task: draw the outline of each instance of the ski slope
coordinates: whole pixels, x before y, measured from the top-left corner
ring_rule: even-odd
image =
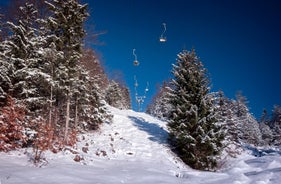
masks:
[[[218,172],[204,172],[194,170],[183,164],[169,149],[166,139],[168,135],[165,122],[161,121],[143,113],[135,112],[131,110],[119,110],[108,106],[110,112],[114,115],[112,123],[105,123],[99,131],[85,134],[79,136],[79,142],[75,148],[70,148],[62,152],[55,154],[47,152],[43,156],[47,159],[36,168],[30,161],[32,150],[28,149],[21,150],[8,153],[0,153],[0,184],[38,184],[60,184],[64,183],[73,184],[110,184],[127,183],[138,184],[142,183],[149,184],[162,183],[160,184],[183,183],[200,183],[213,184],[222,183],[245,184],[262,184],[269,183],[276,184],[281,182],[281,159],[280,152],[274,151],[261,157],[256,157],[250,154],[250,151],[246,151],[236,159],[229,159],[224,163],[225,168]],[[73,160],[79,158],[77,162]]]

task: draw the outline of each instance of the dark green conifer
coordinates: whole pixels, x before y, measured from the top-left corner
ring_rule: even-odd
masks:
[[[176,151],[184,162],[193,168],[203,170],[213,170],[217,165],[217,159],[221,152],[222,148],[222,141],[224,138],[224,134],[218,121],[213,103],[213,99],[208,95],[209,91],[209,80],[206,73],[206,70],[200,60],[196,55],[195,50],[189,51],[183,50],[178,56],[177,63],[173,67],[173,72],[174,78],[172,81],[172,86],[170,89],[170,101],[172,108],[168,125],[170,132],[170,139]]]

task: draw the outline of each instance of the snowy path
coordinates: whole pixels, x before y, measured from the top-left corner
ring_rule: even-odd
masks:
[[[0,184],[33,184],[37,183],[44,184],[60,184],[65,183],[72,184],[114,184],[121,183],[142,184],[140,183],[151,184],[159,183],[176,184],[194,183],[203,184],[227,183],[240,184],[262,184],[269,183],[276,184],[281,182],[281,158],[280,153],[274,152],[262,157],[255,157],[246,152],[237,158],[228,161],[229,169],[217,173],[197,171],[183,165],[168,148],[166,140],[168,134],[166,130],[166,123],[143,113],[139,113],[129,110],[118,110],[110,107],[109,109],[114,114],[113,123],[103,125],[100,131],[81,135],[80,140],[75,149],[56,154],[50,153],[45,154],[48,164],[40,168],[35,167],[28,161],[30,150],[23,150],[7,153],[0,153]],[[79,162],[72,161],[76,155],[83,159]]]
[[[128,116],[128,111],[119,111],[119,113],[114,115],[113,124],[103,126],[100,133],[93,136],[92,134],[87,137],[89,146],[89,150],[98,152],[105,151],[108,158],[112,159],[133,161],[138,160],[146,160],[163,161],[162,157],[171,157],[168,154],[169,149],[168,149],[166,140],[168,135],[165,123],[143,113],[138,113],[131,111]]]

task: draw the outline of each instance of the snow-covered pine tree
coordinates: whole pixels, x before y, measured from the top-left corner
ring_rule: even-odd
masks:
[[[260,131],[262,135],[262,143],[261,141],[260,145],[265,146],[271,145],[273,138],[273,133],[269,126],[263,122],[259,124]]]
[[[42,37],[39,36],[39,32],[34,25],[37,20],[37,11],[32,4],[26,3],[24,6],[20,7],[21,15],[16,23],[8,22],[12,33],[8,40],[4,42],[4,48],[5,52],[4,56],[6,60],[10,63],[9,70],[11,81],[13,88],[12,92],[12,96],[23,102],[27,105],[27,110],[29,110],[29,113],[34,113],[39,110],[41,110],[46,103],[45,92],[49,87],[50,75],[48,75],[48,66],[49,64],[47,60],[44,60],[42,55],[43,45]]]
[[[220,91],[216,93],[216,98],[215,96],[217,106],[218,118],[219,122],[223,125],[223,129],[226,131],[224,143],[225,149],[224,149],[227,153],[229,155],[232,157],[235,157],[243,151],[242,146],[239,139],[239,135],[238,120],[234,110],[234,101],[227,98],[222,91]]]
[[[74,107],[78,107],[79,117],[78,115],[79,120],[78,124],[74,126],[77,126],[81,129],[84,130],[94,130],[98,129],[100,124],[107,120],[111,118],[106,112],[105,104],[104,103],[101,99],[100,95],[98,92],[99,90],[97,86],[92,79],[88,77],[88,72],[82,74],[79,79],[84,79],[85,83],[78,89],[80,90],[78,94],[80,95],[78,99],[79,101],[77,105]],[[77,112],[77,110],[74,111]]]
[[[65,103],[65,131],[64,136],[67,143],[68,132],[70,120],[70,110],[71,100],[77,101],[78,100],[73,98],[78,96],[73,93],[79,91],[74,88],[78,86],[73,84],[82,82],[73,82],[79,80],[79,72],[78,63],[82,53],[82,49],[83,39],[85,35],[85,31],[83,25],[88,15],[87,10],[87,5],[82,5],[76,0],[70,0],[66,1],[58,0],[53,0],[46,2],[52,14],[49,19],[49,24],[50,33],[54,33],[58,39],[55,40],[56,48],[57,50],[62,52],[64,57],[56,63],[57,65],[58,71],[55,72],[55,78],[58,79],[60,88],[64,92],[61,94]],[[57,97],[57,101],[62,100]]]
[[[20,11],[23,11],[22,15],[19,19],[16,24],[11,22],[7,22],[11,31],[11,35],[5,43],[5,56],[8,61],[13,67],[11,71],[12,80],[13,86],[14,84],[13,95],[17,98],[22,99],[28,97],[33,90],[29,90],[26,86],[27,86],[27,82],[25,79],[28,74],[27,70],[29,61],[27,60],[34,59],[30,56],[34,53],[34,44],[31,40],[35,37],[35,32],[32,27],[32,23],[35,19],[36,13],[32,4],[27,4],[23,7],[20,7]]]
[[[9,64],[5,58],[0,57],[0,107],[6,105],[7,101],[8,94],[9,94],[12,88],[12,85],[9,73]]]
[[[9,64],[6,58],[5,57],[5,45],[3,40],[2,33],[3,24],[2,19],[3,15],[1,13],[0,16],[0,107],[6,105],[7,101],[8,94],[11,90],[12,89],[12,85],[9,73]]]
[[[80,77],[82,81],[84,81],[85,87],[80,86],[79,89],[81,88],[85,89],[80,91],[80,102],[79,106],[80,112],[79,114],[80,124],[78,127],[80,127],[84,130],[93,130],[98,128],[100,124],[106,120],[110,120],[111,116],[107,114],[105,108],[104,96],[106,89],[107,84],[108,86],[108,79],[105,73],[103,68],[100,63],[94,50],[92,49],[84,49],[83,54],[81,58],[79,63],[79,67],[81,67],[81,72]]]
[[[118,83],[117,83],[113,80],[111,80],[108,87],[105,97],[106,102],[110,105],[114,107],[122,109],[122,98],[121,89],[119,87]]]
[[[151,115],[163,120],[167,120],[169,113],[169,112],[171,109],[168,97],[168,88],[169,82],[164,81],[162,85],[159,89],[157,93],[153,98],[151,103],[148,106],[146,112]]]
[[[128,109],[131,107],[130,104],[130,96],[128,88],[127,88],[123,85],[118,82],[111,80],[108,87],[106,91],[105,99],[108,104],[114,107],[121,109]]]
[[[270,122],[270,118],[268,114],[266,109],[264,109],[262,115],[260,119],[259,124],[260,131],[262,135],[262,140],[261,145],[266,146],[271,144],[273,138],[272,131],[269,126]]]
[[[245,96],[244,97],[240,91],[236,95],[236,99],[234,103],[234,111],[237,118],[238,128],[238,134],[239,140],[243,142],[244,143],[251,144],[256,146],[260,144],[261,142],[261,134],[258,123],[254,116],[251,114],[247,105],[247,100]]]
[[[280,146],[281,144],[281,110],[280,106],[276,105],[275,105],[273,110],[271,119],[270,124],[271,130],[272,128],[273,135],[273,139],[272,144],[276,146]]]
[[[131,106],[131,101],[130,92],[129,88],[125,85],[119,84],[120,90],[121,88],[122,100],[123,108],[125,109],[129,109],[133,108]]]
[[[170,140],[176,151],[182,160],[187,164],[193,168],[203,170],[211,170],[216,168],[217,164],[217,159],[222,150],[222,140],[224,139],[224,135],[220,125],[215,115],[213,101],[208,95],[209,91],[209,80],[206,73],[206,70],[200,60],[196,55],[195,50],[189,51],[183,50],[178,56],[176,65],[173,65],[173,72],[174,78],[172,81],[172,85],[170,93],[170,102],[172,106],[171,115],[169,119],[168,125],[170,133]]]
[[[98,92],[101,93],[103,99],[104,99],[106,90],[109,84],[109,80],[108,77],[105,72],[104,68],[101,63],[98,57],[98,54],[92,49],[88,48],[83,50],[83,55],[81,59],[81,63],[84,69],[88,71],[88,74],[91,79],[91,81],[95,84],[98,89]]]
[[[3,25],[3,19],[2,21],[3,17],[3,14],[0,14],[0,41],[1,43],[4,39],[3,30],[2,32],[3,27],[4,23]]]

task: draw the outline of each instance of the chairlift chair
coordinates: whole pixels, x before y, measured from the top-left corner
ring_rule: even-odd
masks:
[[[167,41],[166,37],[160,37],[159,40],[161,42],[166,42]]]
[[[133,64],[135,65],[133,66],[138,66],[139,64],[140,63],[136,60],[134,60]]]
[[[134,66],[138,66],[139,65],[139,61],[137,59],[137,55],[135,54],[135,50],[137,49],[133,49],[133,54],[135,58],[134,63],[133,61]]]
[[[163,25],[164,29],[159,39],[160,42],[166,42],[167,40],[166,36],[165,38],[164,35],[165,31],[166,33],[166,23],[161,24]]]

